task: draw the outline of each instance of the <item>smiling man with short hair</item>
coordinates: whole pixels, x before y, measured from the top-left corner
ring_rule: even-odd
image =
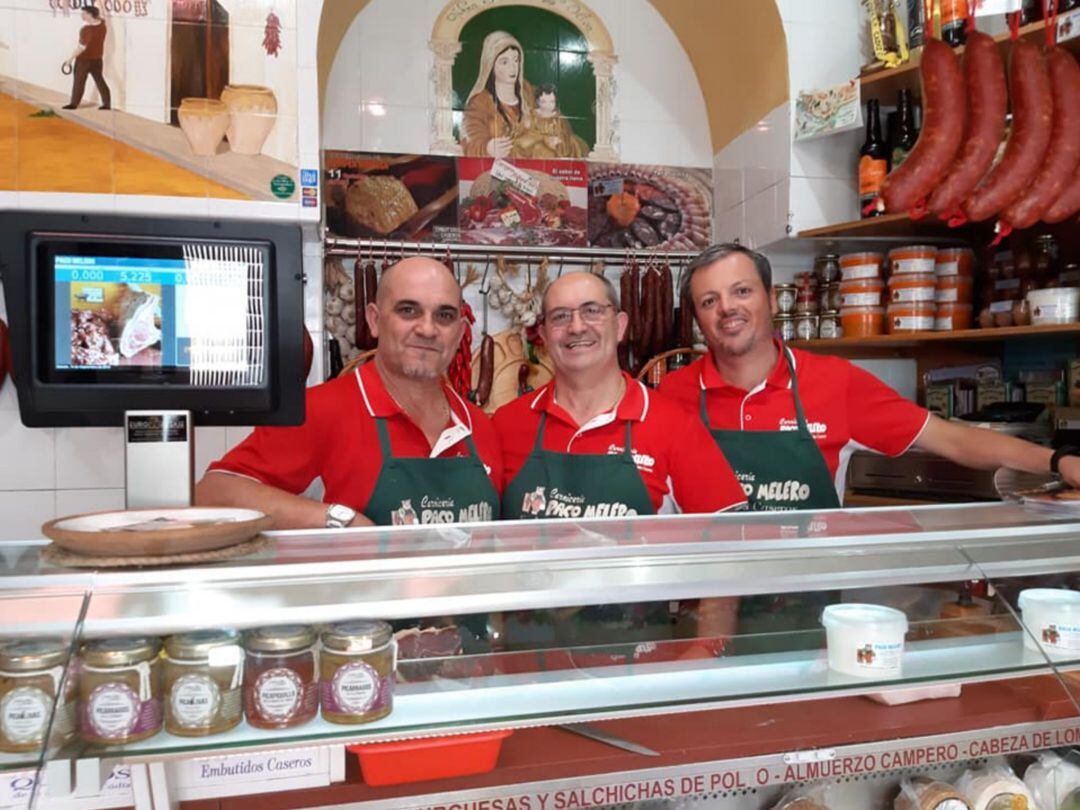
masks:
[[[500,449],[493,428],[482,410],[460,398],[442,379],[462,338],[461,290],[449,270],[434,258],[412,257],[399,262],[382,274],[376,301],[367,305],[366,321],[379,342],[373,359],[351,373],[307,390],[305,424],[295,427],[261,427],[212,466],[196,488],[197,504],[258,508],[272,516],[277,529],[493,520],[499,516],[497,487],[502,475]],[[317,476],[324,481],[326,502],[315,501],[300,495]]]
[[[536,392],[520,397],[497,411],[493,420],[503,448],[506,485],[502,509],[504,518],[584,517],[615,517],[656,513],[661,511],[714,512],[742,505],[746,499],[728,464],[700,423],[686,417],[679,406],[618,369],[617,346],[627,327],[627,315],[619,310],[616,294],[609,281],[589,272],[563,274],[545,292],[540,331],[555,369],[554,380]]]

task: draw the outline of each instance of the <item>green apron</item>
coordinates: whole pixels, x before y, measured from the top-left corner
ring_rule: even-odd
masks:
[[[499,515],[498,493],[491,482],[470,435],[466,437],[469,456],[441,458],[420,457],[404,458],[394,456],[385,419],[375,418],[376,426],[383,462],[373,490],[364,511],[365,515],[377,525],[402,525],[484,521],[497,519]],[[474,641],[487,637],[487,614],[452,617],[452,622],[472,635],[463,635],[463,645],[468,649]],[[418,626],[439,625],[444,623],[429,618],[422,621],[411,619],[390,622],[395,631]]]
[[[377,525],[400,525],[487,521],[499,518],[499,496],[480,459],[471,436],[465,437],[470,455],[461,457],[431,458],[427,457],[405,458],[393,456],[385,418],[375,418],[383,462],[373,490],[364,511],[365,515]]]
[[[631,445],[632,423],[627,419],[623,452],[619,454],[576,454],[543,450],[546,413],[541,415],[534,446],[526,461],[504,492],[501,515],[506,519],[618,517],[655,514],[647,488],[633,459]],[[671,623],[667,603],[592,605],[564,618],[557,618],[570,611],[533,611],[528,615],[508,617],[506,629],[508,644],[516,647],[514,625],[518,622],[532,626],[531,644],[551,642],[565,647],[595,644],[627,644],[671,638]],[[546,626],[550,628],[551,638],[536,638],[536,630]]]
[[[831,509],[840,507],[833,480],[823,456],[809,430],[799,394],[797,378],[790,350],[782,347],[789,372],[797,422],[797,431],[764,431],[718,430],[710,427],[706,406],[706,391],[702,389],[699,400],[701,417],[746,492],[750,509],[757,511],[807,509]],[[839,595],[830,591],[744,597],[740,600],[738,635],[820,630],[820,614],[824,607],[839,600]],[[735,648],[739,654],[815,648],[821,645],[817,633],[803,633],[797,636],[766,638],[737,638]]]

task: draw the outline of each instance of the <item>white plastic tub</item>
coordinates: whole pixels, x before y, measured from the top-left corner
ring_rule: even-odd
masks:
[[[851,603],[826,606],[821,619],[827,634],[829,669],[848,675],[869,678],[892,678],[901,675],[905,635],[908,627],[907,617],[902,611],[879,605]]]
[[[1068,655],[1080,657],[1080,592],[1064,589],[1037,588],[1021,591],[1018,600],[1022,620],[1026,628],[1036,637],[1047,654],[1057,656]],[[1024,646],[1033,651],[1040,651],[1035,641],[1028,633],[1024,633]]]
[[[1080,319],[1080,288],[1058,287],[1030,291],[1027,295],[1027,299],[1030,305],[1033,325],[1056,324],[1072,323]]]

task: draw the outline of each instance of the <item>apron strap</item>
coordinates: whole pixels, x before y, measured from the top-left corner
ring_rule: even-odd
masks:
[[[375,421],[379,443],[383,461],[389,460],[392,456],[392,452],[388,430],[386,426],[386,422],[385,418],[376,418]]]
[[[632,421],[628,419],[625,424],[625,428],[624,455],[629,458],[630,462],[634,463],[631,446],[632,436]]]
[[[787,346],[783,346],[783,350],[787,364],[798,426],[801,432],[809,433],[809,429],[805,416],[798,390],[798,383],[794,365],[793,357]]]
[[[546,412],[541,412],[540,420],[538,426],[532,454],[535,455],[541,452],[543,448],[542,445],[543,437],[546,421]]]

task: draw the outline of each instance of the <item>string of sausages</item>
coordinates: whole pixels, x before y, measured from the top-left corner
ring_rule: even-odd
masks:
[[[994,38],[972,29],[961,60],[953,49],[938,39],[928,39],[923,49],[920,73],[925,121],[916,146],[906,161],[885,179],[878,204],[887,212],[908,211],[914,219],[930,213],[954,227],[969,221],[980,222],[997,217],[995,245],[1015,229],[1029,228],[1040,221],[1050,224],[1065,221],[1080,212],[1080,96],[1080,67],[1071,52],[1055,44],[1056,2],[1046,0],[1046,48],[1018,38],[1018,13],[1009,19],[1014,32],[1007,72]],[[1012,127],[999,161],[994,162],[1006,130],[1006,114],[1011,105]]]
[[[640,269],[635,256],[630,256],[620,276],[620,308],[627,316],[628,326],[619,345],[619,365],[628,372],[636,373],[646,360],[672,347],[673,339],[680,346],[692,345],[692,315],[685,306],[680,306],[677,330],[674,300],[674,277],[669,263],[651,261],[644,269]]]

